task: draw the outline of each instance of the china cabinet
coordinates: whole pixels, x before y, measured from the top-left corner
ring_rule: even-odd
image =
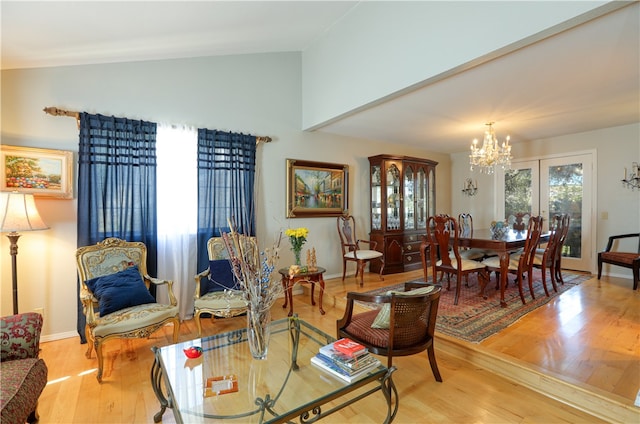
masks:
[[[435,213],[435,169],[437,162],[431,160],[411,157],[390,155],[376,155],[368,158],[370,166],[371,214],[371,227],[370,240],[378,242],[376,249],[385,254],[385,266],[383,273],[397,273],[421,268],[420,246],[425,231],[427,218]],[[379,264],[370,263],[370,272],[379,272]]]

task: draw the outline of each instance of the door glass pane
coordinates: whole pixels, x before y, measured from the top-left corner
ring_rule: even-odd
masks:
[[[434,216],[436,208],[435,205],[435,177],[433,169],[429,170],[428,183],[428,216]]]
[[[518,169],[520,170],[508,171],[505,174],[505,220],[511,215],[515,216],[518,213],[527,213],[531,214],[532,196],[532,169]]]
[[[411,230],[415,229],[414,190],[414,176],[413,169],[410,165],[405,169],[404,192],[404,214],[405,212],[404,221],[404,230]]]
[[[582,207],[583,199],[583,168],[582,163],[574,163],[565,165],[549,167],[549,203],[548,207],[549,213],[549,217],[562,213],[570,213],[570,224],[569,231],[562,252],[564,257],[581,258],[581,252]]]

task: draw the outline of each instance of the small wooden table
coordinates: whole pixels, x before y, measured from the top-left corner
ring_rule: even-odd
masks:
[[[292,290],[294,285],[298,282],[311,284],[311,301],[312,305],[315,305],[314,296],[314,289],[316,284],[320,284],[320,290],[318,298],[319,308],[321,314],[324,315],[325,313],[322,306],[323,293],[325,288],[325,284],[323,278],[323,273],[327,270],[319,266],[316,271],[310,271],[293,275],[289,275],[289,268],[282,268],[278,271],[282,277],[281,281],[285,292],[285,302],[282,308],[286,308],[288,304],[290,308],[288,315],[289,317],[293,315],[293,305]]]

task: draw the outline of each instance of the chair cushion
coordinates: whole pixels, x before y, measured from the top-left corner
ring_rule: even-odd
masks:
[[[632,265],[633,261],[640,258],[640,254],[631,252],[601,252],[601,258],[605,261],[613,261],[630,265]]]
[[[371,328],[388,329],[390,324],[390,303],[384,303],[378,314],[371,325]],[[422,295],[427,294],[433,291],[435,286],[428,286],[415,289],[408,291],[389,291],[386,293],[387,295],[394,294],[397,296],[401,296]]]
[[[135,265],[119,272],[91,279],[86,282],[86,284],[99,301],[99,312],[102,317],[125,308],[150,303],[155,303],[156,301],[145,285],[139,272],[138,267]]]
[[[226,289],[237,289],[236,281],[232,270],[230,261],[226,259],[209,260],[209,269],[210,271],[207,283],[207,289],[204,293],[222,291]]]
[[[3,361],[0,366],[0,399],[1,415],[0,422],[5,423],[25,423],[31,412],[35,410],[39,396],[47,384],[47,375],[48,371],[45,362],[41,359],[33,358],[19,360]]]
[[[488,267],[496,269],[500,269],[500,259],[497,257],[490,257],[481,262],[482,264]],[[518,270],[520,254],[510,255],[508,269],[511,270],[516,271]]]
[[[355,254],[354,255],[354,251],[348,252],[343,256],[346,258],[350,259],[354,259],[356,254],[357,255],[357,259],[362,260],[366,260],[378,258],[382,256],[382,253],[374,250],[357,250]]]
[[[473,260],[464,259],[460,258],[462,259],[462,266],[461,271],[465,271],[484,268],[486,266],[481,262],[480,262]],[[455,257],[451,259],[451,263],[454,268],[458,269],[457,263]],[[442,265],[442,261],[440,259],[437,263],[436,261],[436,266],[440,266]]]
[[[94,323],[92,330],[95,337],[103,337],[116,334],[123,334],[149,327],[162,323],[170,319],[175,318],[178,314],[178,307],[159,303],[148,303],[122,309],[107,315],[99,317]]]
[[[226,291],[210,292],[195,300],[195,309],[204,312],[210,313],[216,316],[227,317],[238,315],[244,312],[247,307],[247,302],[242,291],[232,290],[224,290]]]

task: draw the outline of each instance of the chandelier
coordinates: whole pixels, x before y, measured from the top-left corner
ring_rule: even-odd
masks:
[[[485,130],[483,144],[480,148],[477,146],[478,140],[474,139],[471,146],[470,163],[470,168],[473,172],[474,167],[478,167],[482,173],[493,174],[497,166],[501,166],[503,170],[511,168],[511,147],[509,143],[510,137],[506,136],[506,141],[499,145],[492,126],[493,122],[485,124],[488,128]]]

